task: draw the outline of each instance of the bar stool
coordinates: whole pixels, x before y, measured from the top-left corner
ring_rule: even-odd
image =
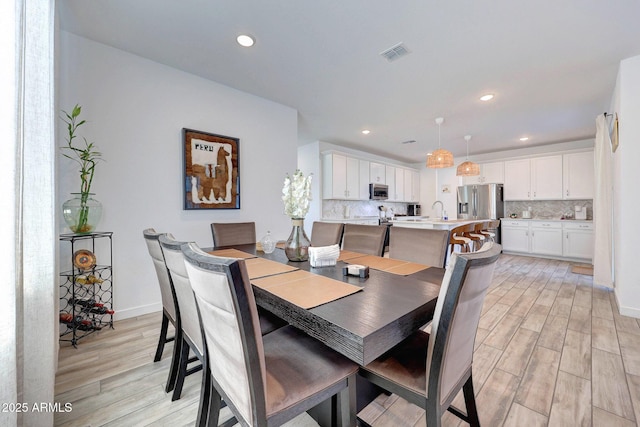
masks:
[[[487,237],[486,235],[482,233],[482,230],[486,228],[485,224],[488,224],[485,222],[479,222],[472,224],[474,230],[467,233],[466,236],[473,240],[473,251],[477,251],[484,243]]]
[[[492,230],[497,230],[500,224],[500,220],[493,220],[485,223],[485,228],[480,232],[483,234],[492,242],[495,242],[495,238],[496,234],[494,231],[489,231]]]
[[[454,246],[459,245],[461,249],[459,250],[462,252],[471,252],[471,245],[472,239],[465,236],[465,232],[473,230],[469,226],[469,225],[464,225],[453,228],[450,232],[449,244],[450,254],[454,253]]]

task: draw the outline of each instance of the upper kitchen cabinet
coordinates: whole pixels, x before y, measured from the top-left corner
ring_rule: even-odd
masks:
[[[562,186],[563,178],[563,159],[561,155],[551,156],[508,161],[504,161],[504,199],[508,201],[511,200],[552,200],[563,199],[563,190]]]
[[[564,171],[563,186],[563,199],[592,199],[594,194],[594,155],[592,150],[587,152],[572,153],[563,155],[563,167]]]
[[[386,182],[386,168],[384,164],[374,162],[370,162],[370,183],[385,184]]]
[[[370,167],[370,161],[359,159],[359,200],[365,200],[369,199],[369,187],[370,179],[369,175]]]
[[[462,185],[480,184],[497,183],[504,183],[504,162],[493,162],[487,163],[479,164],[480,170],[480,175],[476,176],[465,176],[462,180]]]
[[[356,200],[361,199],[360,185],[360,160],[339,154],[335,153],[331,153],[323,155],[323,199],[337,199]],[[368,191],[366,197],[368,200]]]
[[[419,202],[420,196],[420,175],[419,171],[404,169],[404,194],[406,201],[411,202]]]
[[[400,201],[408,201],[408,195],[405,194],[405,185],[404,181],[405,177],[405,169],[401,168],[395,168],[395,199],[393,200]]]
[[[392,166],[386,165],[385,168],[385,183],[388,187],[388,201],[397,201],[397,193],[395,187],[395,172],[396,168]]]

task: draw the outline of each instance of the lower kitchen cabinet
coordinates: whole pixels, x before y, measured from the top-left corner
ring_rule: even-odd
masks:
[[[501,225],[503,251],[507,252],[520,253],[543,257],[591,260],[593,256],[593,226],[592,222],[572,221],[568,222],[560,221],[521,220],[503,219]]]
[[[564,247],[563,256],[573,258],[578,258],[593,259],[594,242],[593,223],[564,223]]]
[[[553,256],[563,256],[562,223],[556,222],[531,222],[530,229],[531,253],[535,254]]]

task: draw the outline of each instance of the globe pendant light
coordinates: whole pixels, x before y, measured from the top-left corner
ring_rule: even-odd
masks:
[[[471,135],[467,135],[463,138],[465,138],[467,145],[467,154],[466,161],[460,164],[457,168],[456,175],[459,176],[475,176],[480,175],[479,165],[476,163],[468,161],[469,151],[469,140],[471,139]]]
[[[435,121],[438,125],[438,140],[439,144],[438,149],[427,155],[427,159],[426,166],[430,168],[446,168],[454,166],[453,156],[451,152],[447,150],[440,148],[440,127],[444,120],[443,118],[436,118]]]

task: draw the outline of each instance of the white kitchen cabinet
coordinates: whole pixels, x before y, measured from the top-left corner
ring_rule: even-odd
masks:
[[[517,200],[530,200],[531,194],[531,167],[529,159],[523,159],[519,160],[504,161],[504,201]]]
[[[529,224],[527,221],[507,220],[501,220],[501,243],[504,251],[513,252],[530,253],[529,234]]]
[[[420,172],[413,170],[405,169],[404,178],[404,195],[407,202],[411,202],[415,203],[420,201]]]
[[[542,157],[531,159],[531,200],[547,200],[562,199],[563,165],[563,160],[561,155]]]
[[[480,175],[476,176],[465,176],[462,181],[464,185],[478,184],[499,183],[504,183],[504,162],[492,162],[490,163],[485,163],[479,164],[480,170]]]
[[[523,159],[508,161],[504,161],[504,198],[506,201],[515,200],[547,200],[562,199],[563,165],[563,160],[561,155],[557,155],[527,159]]]
[[[562,223],[558,222],[544,222],[532,221],[530,224],[530,251],[532,254],[553,256],[563,256],[563,238]]]
[[[593,260],[594,244],[593,223],[577,222],[570,221],[563,224],[564,239],[563,254],[564,257],[585,259],[589,260]]]
[[[388,187],[388,201],[397,201],[396,193],[395,188],[395,174],[396,168],[392,166],[386,165],[385,168],[385,183]]]
[[[409,200],[405,197],[405,186],[404,181],[405,173],[405,169],[401,168],[395,168],[395,200],[402,202]]]
[[[370,162],[370,179],[372,183],[382,184],[386,184],[386,169],[384,164],[374,162]]]
[[[369,193],[369,188],[370,178],[369,174],[370,170],[370,165],[369,161],[360,159],[359,162],[359,197],[357,197],[361,200],[368,200],[370,196]]]
[[[334,153],[324,155],[323,162],[323,199],[337,199],[356,200],[360,198],[359,180],[360,178],[359,163],[358,159]]]
[[[594,193],[594,155],[593,151],[565,154],[563,156],[563,199],[593,199]]]

